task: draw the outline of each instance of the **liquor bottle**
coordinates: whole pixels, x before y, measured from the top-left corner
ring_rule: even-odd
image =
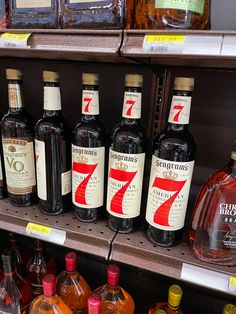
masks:
[[[61,108],[61,98],[59,84],[59,73],[48,71],[43,71],[44,91],[44,113],[42,118],[37,123],[35,129],[35,144],[37,179],[37,188],[40,205],[40,207],[43,213],[53,215],[57,215],[62,213],[70,208],[71,198],[71,156],[70,139],[71,137],[67,121],[63,118]]]
[[[43,295],[41,295],[36,298],[35,298],[31,304],[29,314],[43,314],[41,313],[47,314],[45,313],[51,314],[55,313],[56,314],[73,314],[73,312],[63,301],[56,293],[56,279],[54,275],[50,274],[47,274],[43,279]]]
[[[149,310],[149,314],[181,314],[183,313],[180,308],[181,299],[182,299],[183,292],[181,287],[177,285],[172,285],[169,287],[168,294],[168,301],[167,303],[161,302],[162,303],[157,303],[150,308]]]
[[[62,0],[61,10],[62,22],[62,28],[71,28],[94,29],[120,29],[124,28],[125,22],[125,0],[97,0],[93,1],[89,0]]]
[[[126,1],[126,27],[127,29],[131,29],[134,28],[135,8],[135,0],[128,0],[130,1]]]
[[[131,295],[119,285],[120,270],[117,265],[110,265],[107,270],[108,279],[106,284],[96,289],[93,293],[98,295],[102,298],[101,310],[101,314],[111,313],[128,314],[133,314],[135,309],[134,301]]]
[[[235,190],[236,186],[236,182],[235,178],[236,174],[236,141],[235,141],[230,160],[228,162],[222,169],[211,175],[202,187],[197,198],[192,219],[189,235],[190,241],[192,245],[193,251],[196,257],[206,262],[222,265],[236,265],[235,227],[236,219],[236,194]]]
[[[146,29],[186,29],[201,30],[209,27],[210,23],[210,8],[211,0],[190,1],[174,0],[176,1],[168,0],[137,0],[135,7],[135,28]]]
[[[35,1],[29,0],[9,0],[9,12],[8,23],[9,28],[43,28],[41,29],[48,28],[59,28],[59,0],[39,0]]]
[[[35,252],[31,259],[30,259],[28,263],[27,268],[29,275],[29,279],[31,284],[32,290],[34,297],[39,295],[42,294],[43,289],[42,278],[47,274],[55,274],[56,272],[56,265],[54,259],[45,252],[42,245],[41,241],[37,240],[35,240],[35,244],[34,249]]]
[[[112,140],[109,155],[108,187],[107,196],[108,223],[110,228],[121,233],[129,233],[135,230],[139,223],[144,166],[146,145],[146,134],[140,123],[141,113],[142,90],[143,76],[136,74],[127,74],[125,77],[125,89],[122,118],[123,118],[120,124],[113,129]]]
[[[6,73],[8,81],[9,107],[10,107],[8,113],[2,118],[2,137],[4,160],[6,174],[7,188],[10,202],[16,206],[27,206],[36,202],[37,198],[36,193],[36,182],[34,156],[33,133],[34,135],[34,123],[33,119],[26,110],[24,103],[22,87],[22,75],[21,71],[13,69],[7,69]]]
[[[0,199],[7,197],[7,190],[6,181],[5,168],[3,166],[3,161],[4,159],[2,145],[2,135],[1,137],[2,129],[2,121],[3,115],[0,113],[0,147]]]
[[[75,211],[75,215],[80,221],[93,222],[100,219],[103,213],[104,197],[104,174],[105,152],[105,147],[106,139],[105,128],[99,117],[99,109],[98,74],[84,73],[82,75],[83,86],[82,99],[82,118],[76,125],[72,134],[72,198]]]
[[[88,299],[88,314],[101,314],[101,302],[102,300],[100,296],[96,294],[92,294]]]
[[[222,314],[236,314],[236,306],[232,304],[226,304],[223,309],[223,310]]]
[[[0,285],[0,313],[23,314],[28,313],[28,309],[30,304],[32,295],[30,286],[29,282],[25,280],[17,274],[12,266],[12,262],[11,255],[6,252],[2,256],[3,265],[4,271],[4,278]]]
[[[58,276],[57,281],[57,293],[59,296],[72,311],[73,309],[73,313],[87,314],[88,310],[88,298],[91,294],[91,290],[88,284],[84,278],[78,273],[77,268],[77,256],[75,252],[70,252],[65,255],[66,271],[61,272]]]
[[[7,14],[6,9],[7,9],[6,7],[7,5],[5,1],[1,1],[0,4],[0,28],[6,28],[7,26],[7,17],[6,14],[7,16],[6,12]]]
[[[176,245],[181,239],[183,230],[193,169],[196,149],[195,141],[188,130],[191,102],[191,96],[194,85],[194,79],[190,78],[176,77],[174,84],[174,88],[167,128],[163,131],[154,140],[152,161],[146,213],[146,219],[148,223],[147,230],[147,235],[149,240],[158,245],[167,247]]]

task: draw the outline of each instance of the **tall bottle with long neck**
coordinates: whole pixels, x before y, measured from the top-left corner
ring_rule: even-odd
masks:
[[[3,166],[4,160],[2,145],[2,135],[1,137],[2,129],[2,120],[3,116],[1,112],[0,114],[0,148],[0,199],[7,197],[7,192],[6,177],[4,165]]]
[[[44,91],[44,113],[42,118],[37,123],[35,129],[36,168],[37,172],[37,187],[41,210],[46,214],[57,215],[62,213],[70,208],[71,194],[71,174],[70,133],[67,121],[62,117],[61,98],[59,84],[59,75],[57,72],[43,71]]]
[[[107,200],[108,222],[110,228],[121,233],[129,233],[135,230],[139,222],[141,203],[142,190],[146,143],[146,134],[140,123],[141,113],[141,105],[143,76],[136,74],[127,74],[125,78],[125,91],[122,116],[123,118],[120,124],[114,128],[112,136],[112,141],[109,154],[109,162],[108,183]]]
[[[36,181],[34,157],[34,147],[33,143],[34,131],[34,122],[32,117],[28,114],[24,105],[22,86],[22,74],[20,70],[11,69],[7,69],[6,73],[8,81],[9,107],[10,107],[8,113],[2,118],[2,136],[4,160],[6,175],[7,186],[10,202],[16,206],[27,206],[36,202],[37,198],[36,191]]]
[[[80,221],[89,222],[93,222],[100,219],[102,215],[102,211],[104,203],[104,175],[105,153],[105,147],[106,137],[105,128],[99,117],[99,96],[98,87],[99,79],[97,74],[87,73],[83,73],[82,78],[83,83],[82,104],[82,118],[76,125],[72,134],[72,198],[75,211],[75,215]]]
[[[167,247],[172,246],[178,243],[182,236],[192,176],[196,149],[196,145],[193,137],[188,130],[191,105],[191,96],[194,85],[194,78],[176,77],[174,84],[174,88],[167,128],[163,131],[154,140],[152,161],[148,195],[146,215],[146,219],[148,223],[147,234],[149,240],[158,245]]]

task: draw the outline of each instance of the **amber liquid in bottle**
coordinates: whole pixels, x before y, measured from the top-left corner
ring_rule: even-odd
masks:
[[[210,21],[210,4],[211,0],[205,0],[195,1],[195,3],[190,3],[190,1],[186,1],[178,0],[174,1],[166,0],[137,0],[135,7],[135,28],[140,29],[186,29],[201,30],[209,27]]]
[[[34,122],[32,117],[27,112],[24,106],[24,102],[22,90],[22,75],[21,71],[12,69],[7,69],[8,88],[9,96],[9,110],[2,120],[2,137],[4,160],[8,193],[10,202],[16,206],[27,206],[35,203],[37,199],[36,190],[36,177],[35,172],[34,149],[33,136],[34,138]]]
[[[209,178],[200,190],[195,206],[189,236],[195,256],[203,261],[216,264],[234,266],[236,265],[236,229],[235,225],[236,221],[236,162],[236,144],[235,144],[231,157],[226,166],[209,177]]]
[[[193,88],[194,80],[191,78],[175,78],[174,89],[167,128],[163,131],[154,139],[153,152],[146,213],[146,219],[148,223],[147,230],[147,235],[149,240],[158,245],[167,247],[176,245],[181,239],[183,231],[189,193],[194,163],[196,148],[195,142],[188,130],[188,126],[191,106],[191,95]]]

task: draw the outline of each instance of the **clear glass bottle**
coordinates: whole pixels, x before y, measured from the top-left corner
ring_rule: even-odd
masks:
[[[236,181],[236,140],[231,155],[231,157],[227,164],[220,170],[210,176],[202,187],[198,195],[195,205],[189,235],[190,242],[196,257],[206,262],[222,265],[236,266]]]
[[[142,29],[188,29],[199,30],[209,28],[210,22],[210,8],[211,0],[188,1],[176,0],[137,0],[135,7],[135,28]]]
[[[129,293],[121,287],[119,286],[120,268],[116,265],[110,265],[107,270],[107,274],[108,278],[107,284],[95,289],[93,293],[100,295],[102,301],[101,310],[101,314],[113,313],[126,314],[134,314],[135,307],[133,299]]]
[[[57,293],[64,302],[72,309],[74,314],[87,314],[88,310],[88,299],[91,294],[91,290],[88,284],[84,278],[78,273],[77,268],[77,256],[75,252],[70,252],[65,255],[65,260],[66,270],[62,272],[58,275],[57,282]]]

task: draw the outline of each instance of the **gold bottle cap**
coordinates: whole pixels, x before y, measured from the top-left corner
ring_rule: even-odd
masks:
[[[190,77],[192,78],[186,77],[176,77],[174,83],[174,90],[187,91],[193,91],[194,87],[194,78]]]
[[[225,306],[223,310],[223,314],[236,314],[236,306],[235,306],[232,304],[229,304],[225,305]]]
[[[83,85],[98,85],[99,81],[99,76],[98,74],[90,73],[82,73],[82,81]]]
[[[43,80],[44,82],[59,83],[59,77],[60,79],[59,73],[51,71],[43,71]]]
[[[8,80],[22,80],[22,74],[21,70],[15,69],[6,69],[6,76]]]
[[[178,285],[172,285],[169,287],[168,298],[168,302],[171,307],[178,307],[180,304],[183,293],[183,292],[182,288]]]
[[[143,83],[143,76],[138,74],[126,74],[125,77],[125,86],[130,87],[142,87]]]

